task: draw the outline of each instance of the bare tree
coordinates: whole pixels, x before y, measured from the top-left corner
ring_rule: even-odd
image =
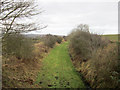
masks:
[[[81,24],[77,26],[77,29],[87,32],[89,32],[89,26],[86,24]]]
[[[0,25],[1,23],[0,27],[2,32],[4,36],[6,36],[10,34],[12,32],[18,33],[31,31],[35,30],[39,30],[44,28],[47,26],[40,27],[42,26],[38,25],[34,22],[25,22],[26,19],[29,19],[36,15],[40,14],[41,13],[43,12],[41,10],[37,10],[37,4],[36,6],[34,0],[27,0],[29,1],[23,0],[16,0],[18,1],[10,0],[1,0],[0,3],[0,9],[1,7],[0,14]]]
[[[84,26],[85,25],[81,24],[77,26],[77,29],[82,30],[83,30]]]

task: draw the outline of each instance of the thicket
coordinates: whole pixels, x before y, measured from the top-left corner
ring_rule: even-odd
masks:
[[[53,48],[56,42],[60,44],[62,41],[62,37],[54,35],[49,34],[47,35],[41,38],[43,39],[41,39],[44,43],[44,45],[50,48]]]
[[[69,36],[70,41],[70,45],[69,48],[71,48],[75,56],[79,56],[77,57],[83,59],[81,60],[86,60],[91,58],[93,53],[94,52],[99,48],[101,47],[102,48],[107,45],[108,41],[105,41],[101,38],[102,37],[96,34],[91,34],[88,32],[83,31],[79,30],[75,30],[77,31],[73,31]]]
[[[55,34],[56,42],[60,44],[62,41],[62,37],[60,36],[56,36]]]
[[[73,31],[69,36],[70,43],[69,48],[70,54],[71,54],[73,59],[73,63],[78,71],[80,71],[93,88],[115,88],[119,86],[119,84],[118,86],[120,78],[119,80],[118,76],[120,75],[118,66],[120,65],[118,62],[119,61],[118,56],[118,47],[116,43],[112,43],[112,45],[107,39],[103,38],[99,35],[95,34],[90,34],[92,33],[84,31],[77,29]]]
[[[3,42],[2,45],[3,43],[2,48],[2,52],[3,56],[7,56],[6,57],[10,56],[14,56],[19,59],[25,60],[29,60],[33,59],[33,51],[34,47],[33,49],[33,43],[31,39],[27,38],[20,34],[11,33],[13,34],[8,34],[10,35],[6,37],[8,38],[4,38],[2,42]]]
[[[92,78],[95,82],[92,86],[94,87],[101,88],[113,88],[118,87],[119,77],[118,79],[119,73],[117,70],[118,70],[118,49],[117,45],[110,45],[110,44],[106,47],[104,47],[104,49],[99,48],[96,52],[92,58],[89,63],[91,68],[94,69],[90,72],[94,71],[96,75],[91,75],[90,77],[90,74],[86,74],[86,77],[88,77]],[[93,78],[94,77],[96,78]]]

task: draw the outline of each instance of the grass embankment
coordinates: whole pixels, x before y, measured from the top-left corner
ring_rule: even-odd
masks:
[[[60,45],[55,47],[43,61],[43,65],[38,75],[38,78],[36,83],[37,83],[43,88],[48,88],[46,87],[51,88],[83,88],[85,87],[80,77],[76,71],[75,70],[70,59],[70,57],[68,51],[68,43],[66,42]]]

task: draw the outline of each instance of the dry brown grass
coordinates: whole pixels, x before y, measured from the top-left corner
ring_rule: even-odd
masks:
[[[108,46],[104,47],[103,51],[102,49],[99,49],[95,52],[97,53],[93,55],[95,56],[93,57],[89,60],[86,62],[82,62],[82,63],[78,65],[77,69],[79,70],[77,71],[81,71],[81,72],[88,82],[90,83],[91,87],[96,88],[113,88],[118,87],[118,75],[119,75],[117,71],[118,65],[118,53],[116,44],[115,43],[113,44],[109,44]],[[112,85],[111,83],[112,81]]]
[[[36,84],[35,83],[37,76],[38,73],[40,69],[43,56],[46,52],[47,55],[48,49],[41,43],[37,43],[33,46],[35,46],[34,53],[34,57],[35,57],[33,61],[29,62],[28,63],[26,59],[26,61],[21,59],[17,59],[15,56],[11,56],[8,58],[3,57],[2,71],[3,73],[2,75],[3,79],[2,83],[3,83],[2,87],[5,88],[22,88],[20,87],[25,88],[39,88],[41,87]]]

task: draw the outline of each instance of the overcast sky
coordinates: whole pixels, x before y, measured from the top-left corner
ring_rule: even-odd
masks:
[[[69,34],[77,25],[82,24],[88,24],[90,28],[90,32],[92,32],[100,34],[117,34],[118,32],[118,4],[117,0],[81,0],[37,0],[37,3],[42,10],[44,10],[44,12],[35,18],[37,22],[38,23],[46,25],[48,25],[49,26],[41,31],[34,31],[29,33],[36,34],[50,34],[65,35]]]

